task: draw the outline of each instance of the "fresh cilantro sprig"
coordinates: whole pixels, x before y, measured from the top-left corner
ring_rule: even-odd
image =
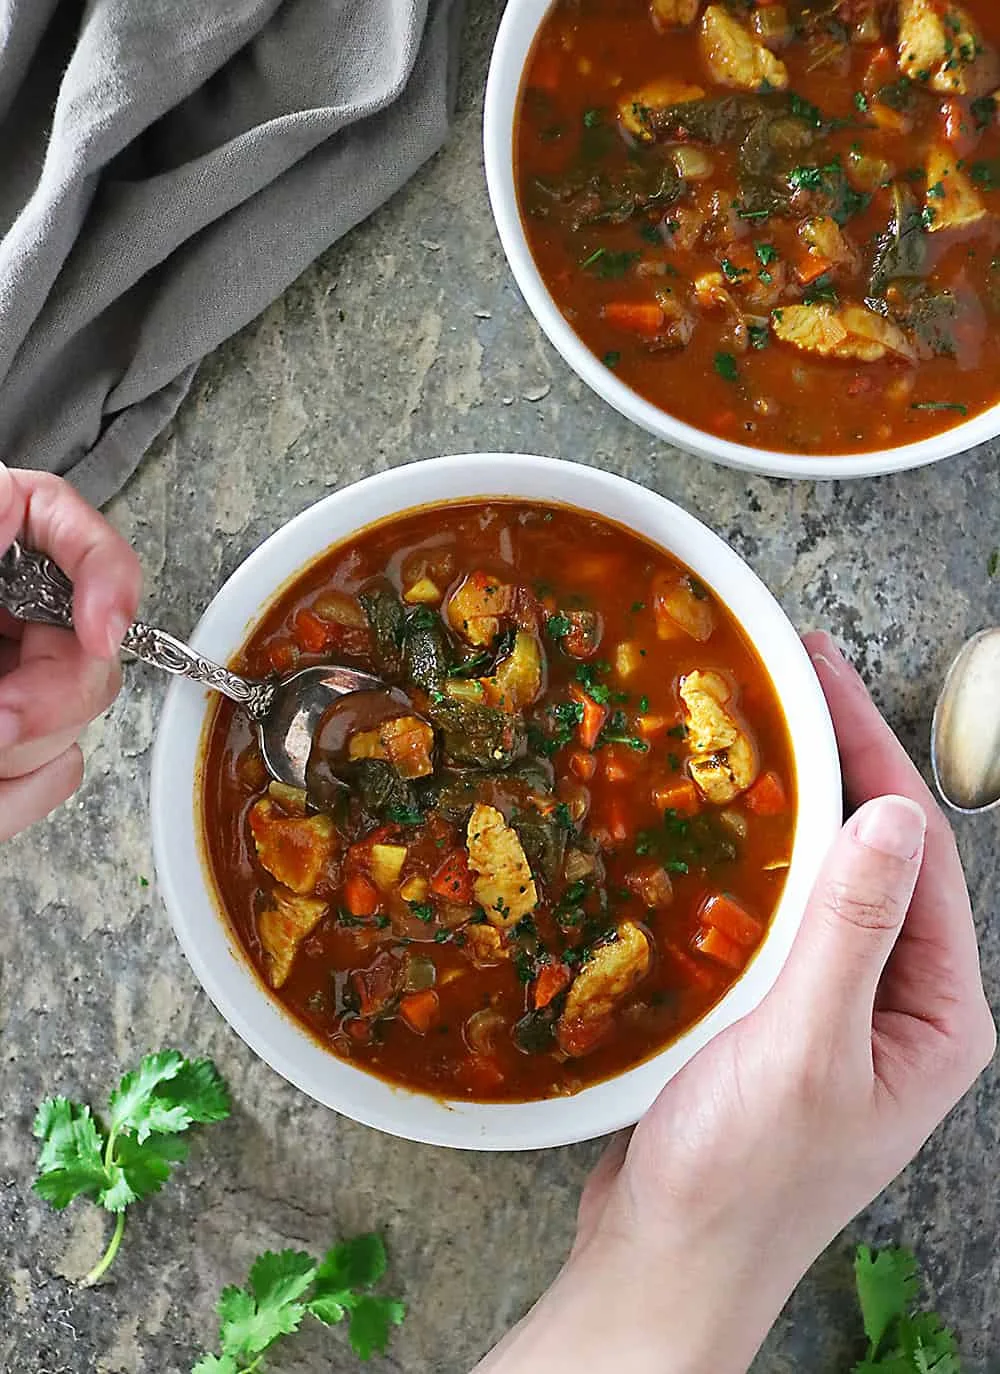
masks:
[[[376,1234],[365,1234],[333,1246],[319,1262],[306,1252],[291,1249],[260,1254],[250,1270],[246,1287],[229,1286],[221,1293],[217,1309],[221,1318],[219,1355],[207,1354],[196,1363],[191,1374],[248,1374],[261,1368],[264,1354],[282,1336],[295,1332],[309,1314],[328,1326],[347,1320],[350,1345],[362,1361],[387,1348],[392,1327],[402,1323],[407,1308],[400,1300],[375,1295],[369,1291],[383,1276],[388,1265],[383,1240]]]
[[[77,1197],[85,1197],[117,1215],[116,1225],[105,1253],[83,1280],[84,1287],[97,1282],[111,1265],[121,1244],[127,1207],[159,1190],[170,1175],[172,1166],[187,1158],[187,1144],[177,1137],[195,1124],[219,1121],[231,1114],[228,1090],[210,1060],[188,1060],[175,1049],[145,1056],[136,1071],[126,1074],[110,1097],[106,1128],[86,1106],[59,1096],[42,1102],[32,1127],[41,1144],[35,1190],[54,1207],[61,1210]]]
[[[855,1262],[855,1279],[865,1332],[869,1343],[867,1355],[855,1366],[854,1374],[960,1374],[960,1365],[954,1336],[933,1313],[913,1312],[919,1289],[917,1262],[910,1251],[900,1248],[889,1248],[874,1254],[867,1246],[858,1246]]]

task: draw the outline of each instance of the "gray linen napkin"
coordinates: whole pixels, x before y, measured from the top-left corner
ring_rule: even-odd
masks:
[[[259,313],[323,250],[385,201],[443,143],[453,102],[458,0],[0,0],[0,455],[7,463],[64,473],[97,505],[115,493],[177,409],[203,356]]]

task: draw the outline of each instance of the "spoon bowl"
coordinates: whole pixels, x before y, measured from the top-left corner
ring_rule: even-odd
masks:
[[[306,771],[313,742],[322,717],[335,700],[350,693],[383,690],[385,684],[369,674],[337,665],[313,665],[287,675],[277,682],[265,716],[254,721],[264,763],[270,773],[280,781],[299,788],[306,788]]]
[[[953,810],[965,814],[978,814],[1000,807],[1000,627],[978,633],[964,645],[949,669],[934,713],[931,750],[934,778],[942,798]]]

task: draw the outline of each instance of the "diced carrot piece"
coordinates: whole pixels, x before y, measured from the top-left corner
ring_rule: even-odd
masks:
[[[654,337],[661,333],[665,321],[664,310],[654,301],[613,301],[605,305],[602,312],[604,319],[615,327],[647,337]]]
[[[373,915],[377,913],[380,901],[378,889],[363,873],[353,873],[348,876],[344,883],[343,890],[344,903],[351,915],[360,917]]]
[[[290,672],[298,663],[299,652],[297,645],[288,639],[281,639],[271,644],[267,651],[269,660],[274,671],[281,673]]]
[[[470,1096],[487,1096],[497,1091],[505,1083],[505,1074],[502,1068],[494,1059],[481,1055],[477,1055],[461,1060],[456,1076],[457,1080]]]
[[[788,799],[782,780],[773,772],[769,771],[761,775],[746,793],[746,804],[751,811],[760,816],[776,816],[788,811]]]
[[[569,756],[568,763],[570,771],[574,773],[576,777],[583,781],[588,781],[592,779],[596,771],[597,761],[594,755],[581,749],[573,749]]]
[[[744,950],[715,927],[705,927],[694,936],[693,946],[698,952],[731,969],[740,970],[745,966],[746,955]]]
[[[622,782],[627,781],[634,776],[634,770],[616,751],[610,751],[604,762],[604,776],[610,782]]]
[[[609,715],[607,707],[596,702],[573,683],[570,687],[570,693],[574,700],[583,707],[583,717],[578,726],[578,734],[581,745],[591,751],[595,746]]]
[[[680,816],[690,816],[698,813],[701,807],[700,798],[695,784],[689,779],[682,780],[658,786],[654,789],[653,796],[654,803],[658,809],[664,812],[671,811]]]
[[[637,733],[644,739],[654,738],[676,723],[675,719],[662,715],[646,714],[638,717],[636,724]]]
[[[332,641],[333,635],[333,627],[331,623],[322,619],[309,609],[303,607],[296,614],[293,620],[293,631],[296,641],[303,652],[317,654],[324,652]]]
[[[801,285],[809,285],[816,281],[834,268],[835,264],[825,258],[808,253],[796,266],[796,273]]]
[[[685,982],[699,987],[708,992],[718,992],[721,985],[721,976],[718,970],[700,962],[684,950],[666,941],[662,946],[664,952],[680,971]]]
[[[756,948],[765,932],[762,924],[734,899],[724,894],[717,894],[708,898],[703,905],[699,915],[703,925],[716,929],[733,943],[747,949]]]
[[[539,973],[534,986],[534,1005],[537,1010],[548,1005],[563,991],[568,987],[571,980],[570,970],[563,962],[545,964]]]
[[[560,86],[561,63],[560,54],[552,48],[540,50],[528,73],[528,86],[555,93]]]
[[[627,820],[625,803],[618,795],[614,796],[608,809],[608,826],[611,837],[615,842],[622,843],[628,838],[629,831]]]
[[[439,1001],[436,993],[432,988],[403,995],[399,1004],[399,1015],[414,1033],[424,1036],[435,1022],[439,1008]]]
[[[470,903],[474,896],[474,886],[466,851],[461,848],[453,851],[447,856],[431,878],[430,890],[437,895],[458,903]]]
[[[900,135],[908,134],[913,126],[911,118],[905,114],[879,101],[875,101],[871,104],[869,113],[871,118],[878,128],[885,132]]]

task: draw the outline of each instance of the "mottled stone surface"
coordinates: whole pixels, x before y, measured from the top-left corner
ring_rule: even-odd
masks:
[[[121,699],[89,735],[87,782],[75,802],[0,854],[0,1239],[0,1368],[25,1374],[146,1370],[179,1374],[214,1331],[213,1307],[221,1283],[241,1279],[258,1249],[293,1243],[319,1248],[337,1236],[377,1225],[390,1239],[395,1284],[410,1300],[412,1313],[380,1369],[459,1374],[529,1305],[560,1264],[571,1238],[577,1194],[598,1146],[494,1157],[440,1152],[382,1137],[311,1103],[256,1060],[211,1008],[180,954],[152,879],[147,803],[150,749],[164,685],[143,667],[129,666]],[[184,633],[220,583],[267,533],[331,488],[387,466],[446,451],[509,449],[560,455],[626,474],[675,499],[729,537],[775,590],[797,625],[832,627],[871,682],[881,705],[923,764],[934,690],[951,652],[966,634],[1000,617],[1000,586],[986,577],[987,552],[1000,542],[996,448],[912,475],[867,484],[795,485],[748,479],[671,451],[617,417],[577,382],[540,336],[513,287],[493,231],[481,170],[478,113],[498,5],[478,4],[467,23],[460,118],[450,145],[398,198],[313,267],[253,326],[207,362],[176,422],[111,512],[147,568],[147,617]],[[811,1272],[756,1363],[758,1374],[846,1371],[856,1349],[849,1260],[852,1239],[907,1240],[920,1250],[943,1315],[959,1329],[971,1374],[1000,1370],[1000,1174],[1000,1079],[995,1068],[935,1136],[914,1165]],[[33,1105],[51,1089],[99,1103],[123,1067],[165,1043],[212,1055],[233,1085],[236,1117],[204,1134],[175,1184],[133,1216],[113,1282],[94,1294],[72,1288],[103,1244],[105,1219],[82,1203],[57,1217],[31,1194]],[[1000,835],[996,817],[960,827],[991,989],[1000,987],[997,881]],[[305,1336],[274,1362],[277,1369],[315,1371],[352,1368],[341,1333]]]

